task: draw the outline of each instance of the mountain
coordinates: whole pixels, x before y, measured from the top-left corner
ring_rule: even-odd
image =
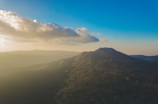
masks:
[[[134,58],[110,48],[100,48],[92,52],[84,52],[76,56],[70,58],[62,59],[58,61],[52,62],[39,66],[33,66],[33,68],[30,67],[30,71],[28,70],[18,72],[8,76],[5,78],[0,80],[0,103],[3,104],[157,104],[158,102],[157,98],[158,92],[158,64],[141,60]]]
[[[138,55],[129,55],[132,57],[136,58],[147,61],[154,62],[158,62],[158,55],[156,56],[150,56]]]
[[[79,54],[79,52],[64,51],[60,51],[46,50],[47,51],[41,50],[33,50],[31,51],[18,51],[4,52],[0,52],[0,76],[2,76],[15,71],[16,68],[16,70],[19,69],[23,69],[25,67],[31,66],[31,65],[47,63],[53,61],[57,61],[57,60],[65,58],[74,56]]]

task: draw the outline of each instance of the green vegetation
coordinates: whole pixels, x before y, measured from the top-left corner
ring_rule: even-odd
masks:
[[[0,104],[158,104],[157,96],[158,94],[158,66],[156,63],[152,63],[133,58],[109,48],[102,48],[92,52],[84,52],[77,56],[71,58],[63,59],[58,61],[45,64],[45,67],[38,69],[39,66],[30,67],[31,70],[23,71],[10,75],[0,81]]]

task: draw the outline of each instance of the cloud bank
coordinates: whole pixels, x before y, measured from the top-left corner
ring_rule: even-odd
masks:
[[[95,35],[88,34],[88,30],[85,28],[78,28],[75,30],[69,27],[62,27],[57,24],[53,23],[46,24],[38,22],[36,21],[38,20],[32,20],[29,18],[25,18],[19,17],[19,15],[18,14],[13,12],[0,10],[0,34],[11,38],[13,41],[20,42],[36,42],[40,41],[47,42],[51,42],[59,44],[81,44],[94,42],[98,42],[100,41],[98,38],[94,37]]]

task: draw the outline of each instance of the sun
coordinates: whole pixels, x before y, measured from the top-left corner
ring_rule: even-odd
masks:
[[[0,38],[0,47],[4,46],[5,40]]]

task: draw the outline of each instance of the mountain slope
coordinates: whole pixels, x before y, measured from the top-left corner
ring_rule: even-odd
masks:
[[[130,57],[126,55],[111,48],[101,48],[93,52],[84,52],[76,56],[47,64],[42,68],[34,70],[16,73],[11,76],[6,77],[5,79],[1,80],[0,87],[0,103],[5,104],[50,104],[54,103],[59,104],[128,104],[157,104],[158,102],[157,98],[158,90],[158,64],[148,62]]]
[[[57,103],[62,104],[88,104],[123,104],[131,104],[136,103],[141,104],[145,103],[148,104],[152,102],[154,103],[157,102],[155,95],[158,94],[157,85],[158,84],[157,79],[158,79],[157,75],[157,71],[158,67],[156,64],[150,63],[136,59],[130,57],[126,55],[116,51],[113,49],[105,48],[101,48],[93,52],[85,52],[74,58],[73,69],[72,69],[68,79],[66,80],[67,84],[64,88],[59,91],[56,96],[57,102]]]
[[[158,62],[158,55],[156,56],[150,56],[138,55],[129,55],[132,57],[136,58],[147,61],[154,62]]]

